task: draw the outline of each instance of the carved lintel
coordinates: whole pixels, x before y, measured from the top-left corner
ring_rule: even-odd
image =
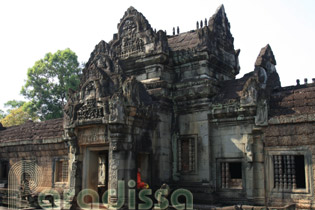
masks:
[[[106,126],[92,126],[94,127],[83,128],[78,130],[78,141],[80,145],[84,145],[89,144],[89,145],[94,144],[103,144],[108,143],[108,131]]]

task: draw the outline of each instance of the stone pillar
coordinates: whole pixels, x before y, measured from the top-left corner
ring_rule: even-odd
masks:
[[[124,181],[124,204],[123,208],[128,206],[128,181],[132,180],[136,181],[136,156],[131,136],[128,133],[128,126],[121,124],[113,124],[109,126],[110,130],[110,136],[109,159],[109,189],[113,189],[117,192],[113,194],[109,194],[109,204],[114,206],[118,203],[122,202],[118,200],[118,181]]]
[[[174,133],[172,136],[172,151],[173,155],[172,170],[172,177],[173,181],[179,181],[179,176],[178,169],[180,166],[178,164],[178,142],[179,136],[178,138],[178,133]]]
[[[76,143],[72,142],[71,143],[70,150],[72,150],[73,151],[69,153],[69,159],[70,163],[69,167],[70,175],[70,190],[74,190],[76,196],[82,189],[82,161],[78,154],[76,154],[77,147]]]
[[[70,210],[80,209],[77,204],[77,200],[76,198],[78,194],[82,189],[82,158],[80,155],[80,151],[79,147],[77,143],[77,138],[73,131],[73,129],[66,129],[65,132],[64,141],[67,143],[69,151],[68,156],[69,154],[69,166],[68,170],[69,176],[68,175],[69,190],[66,194],[67,198],[63,198],[65,199],[69,199],[73,198],[72,204]]]
[[[252,152],[253,156],[253,190],[254,188],[253,195],[256,203],[260,205],[266,205],[266,187],[268,183],[264,183],[269,181],[269,179],[265,175],[264,158],[264,146],[263,144],[264,138],[262,130],[260,127],[256,127],[253,132],[252,138],[253,140]]]

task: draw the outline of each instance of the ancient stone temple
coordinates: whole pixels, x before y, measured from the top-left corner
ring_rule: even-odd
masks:
[[[83,71],[80,86],[77,90],[69,90],[67,104],[64,108],[64,118],[38,123],[29,122],[23,125],[6,128],[0,126],[0,183],[2,188],[10,187],[10,168],[14,167],[27,172],[38,167],[45,178],[32,190],[38,192],[43,189],[52,188],[58,192],[66,191],[73,196],[72,209],[79,209],[80,192],[85,189],[93,190],[99,199],[90,203],[106,201],[110,205],[119,202],[119,193],[109,193],[107,198],[102,200],[104,192],[110,189],[118,190],[120,181],[124,181],[125,190],[123,208],[130,208],[128,189],[137,189],[136,193],[141,191],[130,180],[138,181],[141,173],[141,181],[146,183],[152,191],[153,204],[157,202],[154,192],[163,186],[169,188],[170,193],[181,188],[192,193],[194,209],[211,208],[230,205],[272,206],[283,209],[315,209],[314,196],[315,116],[315,84],[302,84],[282,88],[276,68],[276,60],[269,44],[262,48],[251,72],[239,79],[235,79],[240,69],[238,59],[240,51],[234,48],[230,25],[223,6],[220,6],[214,15],[204,23],[197,23],[197,29],[168,36],[164,31],[154,31],[143,15],[131,6],[126,12],[118,25],[118,31],[109,43],[102,41],[96,45]],[[26,178],[19,174],[15,182],[20,183]],[[137,204],[142,202],[136,199]]]

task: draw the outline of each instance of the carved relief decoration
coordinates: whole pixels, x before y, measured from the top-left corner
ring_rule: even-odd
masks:
[[[250,78],[246,83],[244,86],[242,93],[241,100],[241,104],[244,105],[255,105],[257,101],[258,90],[258,86],[257,83],[256,78]]]
[[[105,71],[90,64],[90,68],[86,67],[83,71],[84,78],[81,81],[80,90],[76,92],[72,91],[69,92],[69,100],[64,110],[66,119],[65,123],[66,127],[74,126],[76,121],[80,121],[80,122],[98,119],[102,119],[102,122],[113,123],[124,123],[128,107],[136,107],[135,115],[150,117],[152,114],[151,109],[152,100],[142,83],[138,81],[133,77],[128,78],[122,74],[112,74],[108,75]]]
[[[129,38],[125,38],[122,40],[122,44],[120,49],[118,49],[118,56],[121,58],[126,58],[130,56],[144,54],[145,51],[144,42],[141,38],[127,37]]]
[[[125,58],[144,56],[163,52],[168,53],[168,47],[166,35],[163,31],[154,32],[149,23],[144,16],[132,7],[130,7],[126,12],[120,23],[118,25],[118,33],[117,35],[110,44],[112,49],[116,52],[116,56],[121,59],[127,59]]]
[[[109,122],[123,122],[124,120],[124,115],[123,104],[122,104],[119,96],[115,94],[115,96],[114,94],[109,102],[109,109],[110,111]]]
[[[96,46],[84,68],[80,80],[79,91],[69,91],[69,99],[64,109],[65,117],[65,128],[73,128],[78,125],[91,124],[91,122],[108,124],[113,123],[125,124],[126,119],[126,115],[149,118],[153,116],[152,107],[153,102],[144,85],[135,78],[126,76],[124,71],[134,68],[127,63],[125,58],[134,58],[150,56],[159,53],[168,51],[167,40],[166,34],[162,31],[154,32],[145,17],[131,6],[126,12],[118,25],[118,32],[110,43],[102,41]]]
[[[120,35],[120,42],[117,42],[116,50],[118,58],[127,58],[131,56],[139,56],[145,53],[145,43],[141,35],[138,31],[137,25],[132,18],[128,19],[127,19],[122,23],[121,24],[119,37]]]
[[[86,128],[84,129],[80,129],[78,132],[78,137],[79,145],[93,144],[108,143],[107,132],[107,131],[106,127],[102,126],[95,126],[93,127]]]
[[[97,106],[95,99],[90,99],[88,100],[87,100],[85,105],[84,105],[78,110],[77,115],[78,120],[91,119],[95,119],[104,117],[104,111],[103,107],[101,107]]]

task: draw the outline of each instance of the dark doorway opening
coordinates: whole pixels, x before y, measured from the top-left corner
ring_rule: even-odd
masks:
[[[150,187],[151,181],[151,175],[150,158],[150,154],[144,153],[138,153],[137,158],[137,173],[140,173],[141,181],[147,183]]]
[[[296,155],[295,158],[295,162],[296,178],[296,188],[306,188],[305,179],[305,167],[304,156],[302,155]]]

